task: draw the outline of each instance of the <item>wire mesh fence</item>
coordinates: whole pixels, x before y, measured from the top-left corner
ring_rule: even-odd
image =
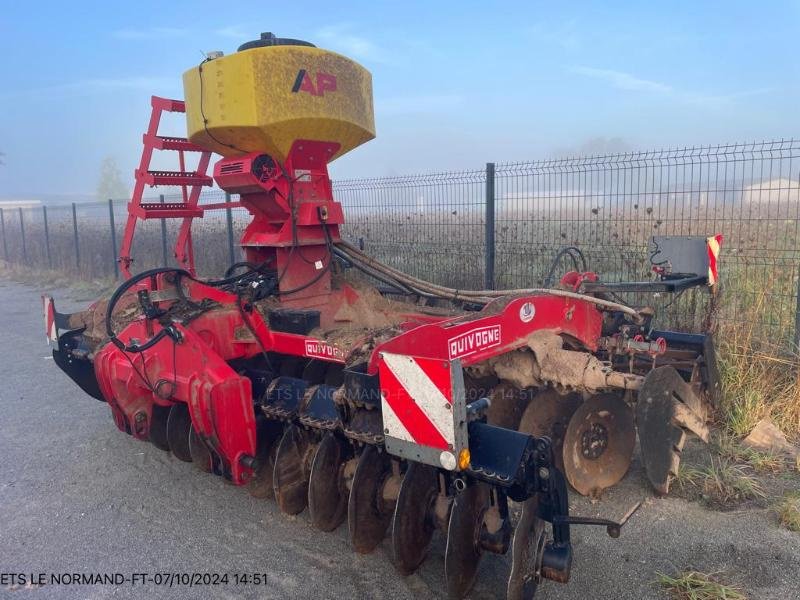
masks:
[[[651,279],[648,243],[652,235],[724,235],[721,265],[724,299],[719,318],[733,322],[748,322],[762,329],[763,336],[793,349],[798,339],[798,273],[800,269],[800,141],[782,140],[529,162],[490,164],[485,169],[411,176],[334,181],[334,197],[344,205],[346,221],[341,234],[381,261],[437,283],[459,288],[516,288],[542,285],[557,249],[574,244],[584,251],[591,269],[608,281]],[[127,216],[126,200],[55,206],[0,209],[3,258],[9,262],[62,271],[83,278],[115,277],[117,253]],[[237,241],[250,218],[245,208],[211,211],[192,225],[196,264],[201,275],[217,275],[240,256]],[[172,247],[180,223],[176,220],[139,222],[134,245],[136,271],[173,262]],[[663,324],[686,329],[698,328],[704,316],[709,295],[702,289],[677,297],[626,297],[631,302],[656,303]],[[201,204],[225,202],[226,195],[218,189],[203,194]],[[755,323],[752,307],[758,307]]]

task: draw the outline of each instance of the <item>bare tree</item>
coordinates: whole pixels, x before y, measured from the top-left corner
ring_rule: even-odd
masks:
[[[129,195],[127,186],[123,183],[121,174],[114,158],[109,155],[102,160],[99,179],[96,191],[97,200],[118,199],[127,199]]]

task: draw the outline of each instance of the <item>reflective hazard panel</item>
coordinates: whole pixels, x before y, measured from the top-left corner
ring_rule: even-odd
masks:
[[[447,360],[416,357],[385,352],[380,357],[379,366],[382,415],[386,448],[389,453],[451,470],[456,468],[456,458],[461,450],[468,447],[468,439],[466,417],[466,403],[461,365],[459,360]]]
[[[708,271],[708,285],[713,285],[717,283],[718,279],[718,258],[723,238],[722,234],[717,234],[717,235],[707,238],[707,244],[709,264]]]

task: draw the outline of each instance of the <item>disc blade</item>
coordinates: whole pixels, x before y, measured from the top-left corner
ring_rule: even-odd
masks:
[[[437,474],[435,469],[422,463],[410,463],[400,488],[395,508],[392,532],[392,545],[395,565],[401,574],[408,575],[414,572],[423,561],[434,530],[434,526],[430,515],[432,504],[437,493]]]
[[[512,556],[512,566],[507,585],[507,600],[529,600],[533,597],[541,580],[541,563],[545,540],[545,523],[538,515],[538,498],[535,496],[524,502],[520,519],[514,531],[511,548]]]
[[[490,390],[488,396],[490,400],[490,405],[486,414],[488,423],[492,425],[514,430],[518,428],[523,411],[525,407],[522,390],[507,382],[501,382]]]
[[[189,445],[189,436],[192,423],[188,408],[186,404],[182,402],[177,402],[171,407],[167,421],[167,438],[170,449],[175,457],[186,462],[192,462],[192,457]]]
[[[294,425],[290,425],[285,430],[277,449],[273,474],[273,488],[276,501],[280,509],[285,513],[291,515],[298,514],[304,510],[307,504],[308,490],[308,478],[309,474],[306,465],[306,454],[309,449],[309,441],[305,431]]]
[[[149,437],[152,444],[163,451],[169,451],[170,449],[167,437],[167,422],[170,411],[170,407],[165,407],[157,404],[153,404],[152,408],[149,432]]]
[[[647,376],[639,392],[636,408],[636,422],[639,433],[642,460],[648,478],[656,492],[662,496],[668,493],[671,480],[677,474],[686,437],[685,429],[691,430],[703,439],[708,440],[708,431],[704,417],[705,412],[700,399],[672,366],[664,366],[651,371]]]
[[[348,497],[342,476],[342,470],[349,448],[341,440],[331,433],[327,433],[317,447],[311,466],[308,491],[308,502],[310,518],[313,525],[323,531],[333,531],[344,521],[346,514]]]
[[[201,471],[209,473],[213,472],[213,464],[211,452],[196,433],[193,425],[190,425],[189,448],[193,463]]]
[[[258,416],[256,421],[257,449],[257,457],[259,465],[255,470],[247,485],[247,490],[250,495],[257,498],[268,499],[274,498],[273,482],[274,462],[278,444],[283,433],[282,423]]]
[[[581,395],[577,393],[562,395],[552,388],[545,388],[534,393],[523,414],[519,426],[519,431],[525,433],[539,437],[544,436],[550,437],[556,460],[556,464],[559,468],[563,468],[562,451],[564,436],[571,418],[577,409],[583,402]]]
[[[580,406],[571,419],[565,435],[563,450],[564,471],[569,482],[575,490],[584,495],[596,497],[604,490],[620,481],[630,467],[636,436],[633,412],[620,394],[605,393],[595,395]]]
[[[484,515],[490,504],[490,487],[484,483],[476,482],[454,497],[449,520],[445,556],[445,573],[448,597],[452,599],[462,599],[473,586],[482,552],[480,541]]]
[[[386,452],[379,452],[375,446],[367,445],[360,455],[352,481],[347,510],[349,534],[352,546],[356,552],[364,554],[373,551],[383,539],[392,516],[392,511],[385,508],[381,498],[383,482],[392,470],[390,460]]]

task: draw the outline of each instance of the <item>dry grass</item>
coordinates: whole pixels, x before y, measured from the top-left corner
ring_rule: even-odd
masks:
[[[800,436],[800,372],[798,357],[782,351],[766,342],[760,325],[760,316],[770,309],[771,297],[767,285],[755,298],[741,321],[723,326],[717,338],[720,342],[718,351],[723,390],[723,400],[720,417],[725,428],[735,436],[745,437],[761,419],[770,418],[789,438]]]
[[[779,520],[780,524],[787,529],[794,532],[800,532],[800,491],[793,491],[785,494],[781,500],[777,502],[774,508]]]
[[[110,293],[119,284],[109,277],[100,277],[88,280],[78,279],[69,274],[53,270],[41,269],[32,270],[18,265],[10,264],[0,260],[0,277],[5,277],[21,283],[37,287],[38,289],[53,288],[69,288],[78,295],[92,297]]]
[[[677,600],[748,600],[740,588],[720,582],[717,574],[709,574],[697,571],[682,571],[673,576],[657,573],[659,585],[669,593],[671,597]]]
[[[714,448],[721,458],[733,462],[746,464],[753,468],[756,472],[776,474],[783,472],[790,464],[786,456],[770,452],[763,452],[743,445],[728,433],[723,431],[716,436],[713,442]]]
[[[681,467],[675,480],[682,490],[691,491],[698,491],[706,502],[712,505],[724,508],[729,507],[746,500],[764,500],[768,496],[748,465],[738,464],[724,458],[715,459],[712,457],[711,462],[708,466],[700,467]]]

